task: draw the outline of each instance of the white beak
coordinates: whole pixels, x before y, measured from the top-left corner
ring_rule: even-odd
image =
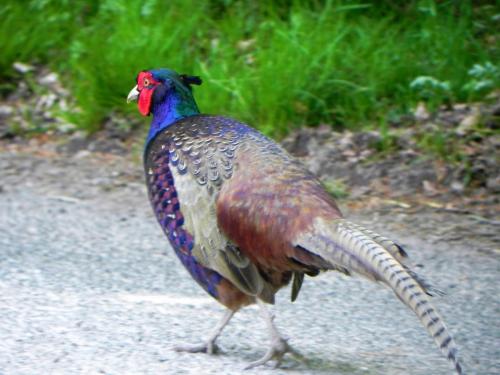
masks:
[[[127,97],[127,103],[129,103],[132,101],[136,101],[138,98],[140,93],[137,88],[137,84],[129,93]]]

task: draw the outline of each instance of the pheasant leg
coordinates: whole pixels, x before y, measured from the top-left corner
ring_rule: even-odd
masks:
[[[302,360],[305,358],[287,343],[288,339],[281,336],[277,328],[274,324],[274,315],[270,312],[262,301],[257,300],[262,315],[265,321],[271,336],[271,344],[265,355],[260,359],[249,364],[245,369],[250,369],[254,367],[262,365],[272,360],[276,361],[274,365],[275,368],[281,364],[284,354],[289,353]]]
[[[228,324],[235,312],[235,311],[228,309],[224,315],[210,335],[207,340],[199,344],[194,344],[180,345],[175,347],[174,349],[179,352],[185,352],[196,353],[203,352],[209,354],[213,354],[218,351],[218,346],[214,343],[223,330],[226,325]]]

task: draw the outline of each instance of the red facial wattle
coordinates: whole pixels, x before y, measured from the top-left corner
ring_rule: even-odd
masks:
[[[154,88],[148,89],[150,88],[145,88],[140,91],[140,94],[138,100],[138,104],[139,112],[144,116],[148,116],[150,112],[151,106],[152,97],[154,90]]]
[[[138,107],[140,112],[144,117],[150,114],[152,102],[152,98],[154,91],[156,87],[160,82],[155,80],[150,72],[140,72],[137,78],[137,89],[140,93],[138,99]]]

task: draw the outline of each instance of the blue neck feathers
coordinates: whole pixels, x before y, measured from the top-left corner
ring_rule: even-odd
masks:
[[[186,92],[180,93],[175,90],[169,90],[158,102],[154,101],[152,110],[151,111],[153,116],[146,142],[146,147],[150,142],[158,133],[167,128],[179,120],[186,117],[195,115],[200,113],[198,108],[190,92]]]

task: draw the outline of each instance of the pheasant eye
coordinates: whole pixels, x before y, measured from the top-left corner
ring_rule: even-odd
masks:
[[[150,80],[148,78],[144,78],[143,82],[143,86],[149,86],[150,84]]]

